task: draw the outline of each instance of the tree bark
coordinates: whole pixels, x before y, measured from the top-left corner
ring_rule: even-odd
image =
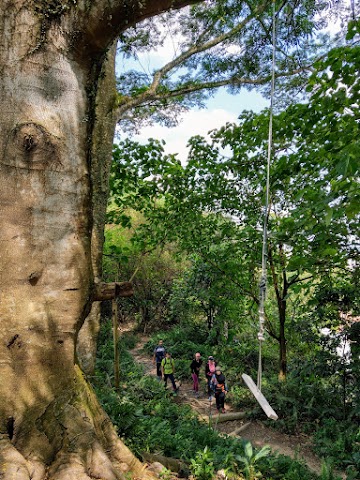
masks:
[[[94,281],[100,283],[102,278],[102,257],[104,238],[104,227],[106,220],[106,207],[107,209],[109,175],[112,158],[112,149],[116,118],[114,105],[116,97],[115,64],[116,41],[108,51],[99,78],[95,106],[95,118],[92,138],[91,153],[92,215],[91,253]],[[79,332],[76,347],[77,358],[82,369],[87,375],[93,375],[95,367],[97,340],[100,327],[100,303],[95,298],[90,311]]]
[[[286,380],[287,370],[287,351],[286,336],[285,327],[286,323],[287,303],[286,299],[288,294],[288,285],[286,273],[285,269],[283,269],[282,276],[282,295],[278,297],[279,320],[280,354],[280,365],[279,380]],[[283,253],[281,247],[280,252],[281,258]]]
[[[184,476],[183,478],[187,478],[189,473],[189,466],[184,462],[178,459],[164,456],[159,454],[153,454],[146,452],[141,453],[141,455],[144,460],[150,463],[154,463],[157,462],[161,464],[166,468],[172,472],[180,473],[178,472],[186,473],[187,475],[186,477]]]
[[[75,349],[79,331],[91,308],[94,279],[93,266],[91,260],[94,204],[93,145],[98,80],[107,51],[119,32],[140,19],[172,7],[184,5],[188,1],[152,0],[141,2],[107,0],[79,1],[61,0],[3,0],[0,4],[0,197],[0,363],[2,381],[0,389],[0,477],[4,480],[57,480],[122,479],[128,469],[145,478],[140,464],[120,442],[75,365]]]
[[[280,347],[279,351],[280,355],[280,363],[279,380],[286,380],[287,370],[287,355],[286,336],[285,332],[286,314],[286,303],[283,299],[280,306],[279,304],[279,339]]]

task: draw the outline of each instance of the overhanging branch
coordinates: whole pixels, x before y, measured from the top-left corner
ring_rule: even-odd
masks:
[[[159,14],[172,9],[179,9],[191,4],[199,3],[199,0],[146,0],[142,1],[136,0],[93,0],[90,2],[87,0],[78,0],[73,10],[74,26],[74,33],[76,33],[76,49],[93,54],[103,54],[122,32],[128,28],[145,19]]]
[[[240,77],[232,76],[226,79],[219,80],[188,85],[159,93],[156,91],[154,92],[150,89],[136,97],[123,97],[121,105],[118,107],[117,114],[118,121],[121,121],[124,117],[125,113],[134,108],[152,101],[158,101],[170,99],[185,95],[202,91],[216,89],[225,86],[237,86],[248,85],[259,86],[268,83],[270,79],[270,75],[268,76],[255,79],[244,77]],[[295,69],[291,71],[281,72],[276,74],[276,78],[283,78],[293,76],[297,74],[311,69],[312,66],[308,65],[301,68]]]

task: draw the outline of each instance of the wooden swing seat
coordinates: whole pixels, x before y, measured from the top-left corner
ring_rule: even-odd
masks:
[[[263,410],[270,419],[276,420],[278,419],[278,415],[276,413],[272,408],[264,396],[251,378],[251,377],[245,374],[242,374],[242,377],[247,386],[254,396],[262,408]]]

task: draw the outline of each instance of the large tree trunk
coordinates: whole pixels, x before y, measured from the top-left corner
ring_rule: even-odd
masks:
[[[135,21],[186,1],[150,0],[146,2],[118,1],[3,0],[0,4],[0,199],[0,367],[1,375],[0,398],[0,477],[5,480],[62,480],[100,478],[106,480],[123,478],[123,472],[130,468],[140,476],[141,465],[119,441],[88,386],[75,366],[75,347],[79,330],[91,308],[93,287],[91,252],[94,178],[92,174],[92,154],[98,79],[107,50],[121,30]]]
[[[92,138],[92,166],[91,170],[92,186],[93,221],[92,229],[91,254],[94,277],[94,281],[101,282],[102,276],[102,257],[104,238],[104,227],[106,219],[106,211],[108,195],[108,185],[109,175],[112,158],[112,149],[114,133],[116,122],[116,109],[114,108],[116,97],[115,64],[116,43],[108,50],[98,82],[94,127]],[[94,301],[91,310],[79,332],[76,348],[77,356],[82,369],[88,375],[93,374],[95,366],[96,347],[98,334],[100,327],[100,301]]]

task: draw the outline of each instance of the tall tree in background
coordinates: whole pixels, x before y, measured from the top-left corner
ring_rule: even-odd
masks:
[[[6,480],[80,479],[101,478],[107,480],[124,478],[123,472],[129,469],[140,471],[141,465],[119,440],[109,421],[104,415],[75,364],[75,347],[79,330],[92,304],[95,286],[91,260],[92,252],[101,236],[101,212],[106,204],[107,176],[110,154],[107,146],[113,139],[115,90],[111,88],[113,71],[111,47],[120,33],[138,21],[171,8],[191,3],[186,0],[149,0],[144,2],[113,0],[74,1],[70,0],[3,0],[0,6],[0,94],[1,102],[0,125],[0,206],[1,210],[0,269],[1,298],[0,303],[0,365],[1,371],[0,404],[0,477]],[[110,84],[98,77],[107,73]],[[102,146],[98,140],[104,136],[106,141]]]

